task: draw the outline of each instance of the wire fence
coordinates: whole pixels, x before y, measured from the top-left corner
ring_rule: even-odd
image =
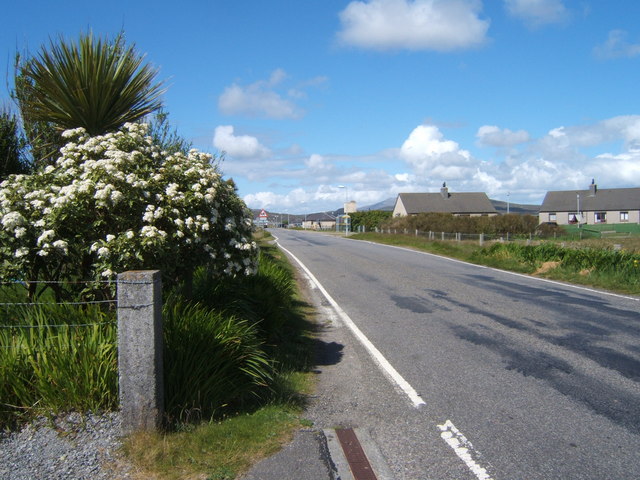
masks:
[[[489,234],[481,233],[477,234],[456,232],[456,233],[445,232],[425,231],[404,229],[382,228],[377,228],[374,230],[378,233],[393,235],[411,235],[417,237],[423,238],[430,241],[455,241],[459,242],[466,241],[471,241],[476,242],[482,245],[486,242],[503,242],[520,241],[528,243],[534,240],[534,235],[530,233],[528,234],[513,234],[509,233],[499,234]]]
[[[52,333],[59,333],[65,329],[72,329],[107,326],[117,327],[117,317],[113,312],[119,308],[118,299],[61,301],[52,299],[38,300],[29,300],[28,285],[34,285],[66,287],[71,286],[75,287],[82,286],[86,287],[99,285],[110,289],[124,285],[149,285],[149,281],[120,280],[51,281],[39,280],[0,280],[0,349],[29,348],[24,342],[16,338],[19,330],[45,329]],[[139,303],[125,306],[131,309],[138,309],[153,306],[148,303]],[[24,301],[14,300],[9,301],[7,297],[19,297],[23,295]],[[69,314],[69,322],[59,320],[65,314]],[[106,305],[112,313],[108,315],[103,314]],[[68,306],[78,311],[72,315],[70,310],[65,310]],[[47,314],[56,318],[52,322],[47,319]],[[98,317],[103,318],[95,321],[89,320]],[[85,307],[94,307],[95,311]]]

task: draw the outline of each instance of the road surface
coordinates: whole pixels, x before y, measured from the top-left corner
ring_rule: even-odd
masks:
[[[272,231],[283,249],[297,257],[340,310],[326,326],[319,369],[336,373],[318,387],[322,397],[311,414],[320,428],[353,427],[367,430],[396,479],[581,479],[640,479],[640,299],[615,295],[476,266],[415,251],[309,232],[278,229]]]

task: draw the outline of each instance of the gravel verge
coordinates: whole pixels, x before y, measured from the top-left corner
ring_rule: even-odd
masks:
[[[99,415],[71,413],[63,416],[51,418],[42,417],[35,420],[18,431],[0,434],[0,477],[4,480],[24,480],[41,479],[45,480],[70,479],[84,480],[133,479],[132,470],[118,451],[122,437],[120,417],[118,413],[113,412]]]

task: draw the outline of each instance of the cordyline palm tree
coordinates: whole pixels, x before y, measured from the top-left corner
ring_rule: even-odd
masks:
[[[68,43],[61,37],[56,44],[52,39],[48,49],[43,46],[39,54],[17,66],[16,79],[20,78],[24,90],[21,105],[23,115],[36,121],[49,122],[60,130],[82,127],[91,135],[97,135],[116,130],[125,123],[137,120],[161,107],[160,97],[164,91],[161,83],[155,83],[156,70],[142,63],[144,57],[137,54],[133,46],[125,48],[122,33],[113,41],[95,39],[92,34],[81,35],[78,43]]]

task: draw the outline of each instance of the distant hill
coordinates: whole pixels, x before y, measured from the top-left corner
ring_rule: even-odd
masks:
[[[522,214],[538,215],[540,206],[538,205],[523,204],[509,203],[509,213]],[[359,211],[377,210],[388,211],[392,211],[395,205],[396,197],[392,197],[372,205],[364,207],[358,208]],[[490,200],[496,210],[501,214],[507,214],[507,202],[496,200]]]
[[[538,215],[540,207],[540,205],[522,204],[509,203],[509,213],[516,214],[527,215]],[[501,214],[507,214],[507,202],[489,199],[496,210]]]
[[[393,211],[397,197],[392,197],[372,205],[360,208],[359,206],[358,210],[361,211],[377,210],[384,211]]]
[[[540,207],[539,205],[523,204],[509,203],[509,212],[515,214],[523,214],[538,215]],[[371,205],[363,207],[358,207],[358,211],[380,210],[383,211],[392,211],[395,205],[396,197],[392,197]],[[267,212],[271,222],[277,216],[283,220],[288,220],[292,223],[299,223],[306,217],[301,214],[285,214],[273,212]],[[507,214],[507,202],[489,199],[499,214]],[[343,214],[343,209],[341,208],[327,213],[334,217]],[[262,209],[252,209],[254,218],[257,218]],[[316,213],[307,213],[308,217],[325,213],[323,211]]]

